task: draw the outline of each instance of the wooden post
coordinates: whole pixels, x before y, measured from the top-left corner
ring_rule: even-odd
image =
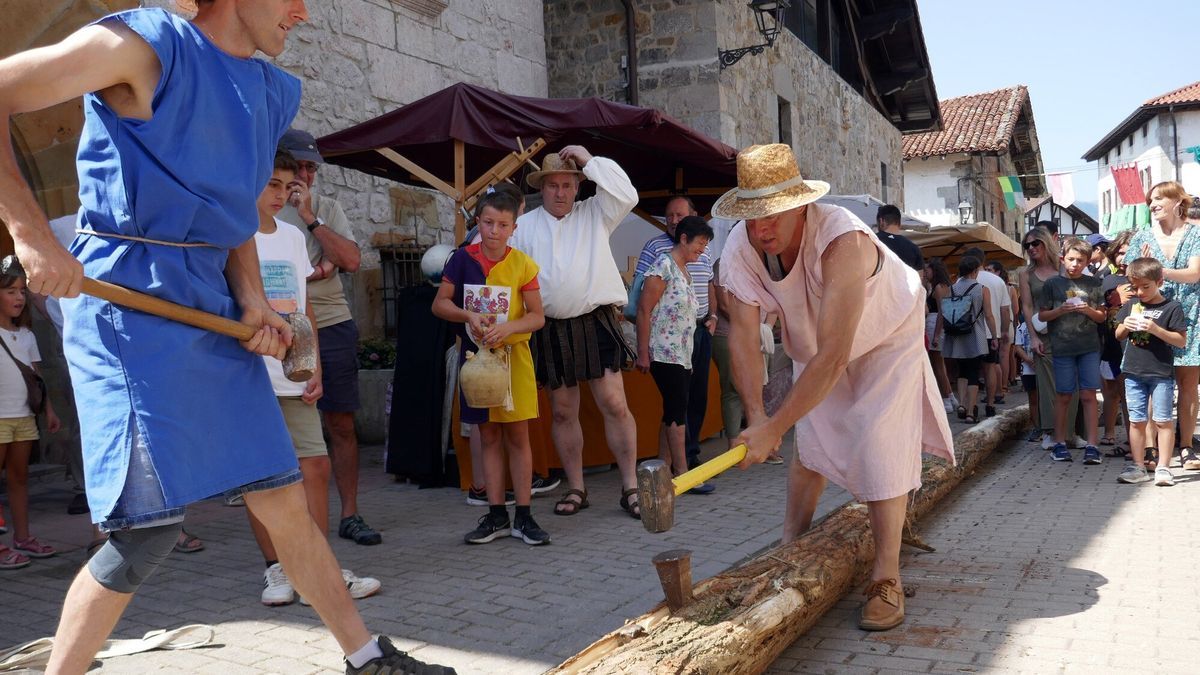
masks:
[[[465,216],[463,212],[463,208],[466,197],[465,190],[466,185],[465,172],[465,145],[463,141],[456,139],[454,143],[454,187],[459,195],[455,202],[455,242],[461,242],[465,236]]]

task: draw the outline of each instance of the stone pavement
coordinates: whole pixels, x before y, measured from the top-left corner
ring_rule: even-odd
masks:
[[[1124,460],[1106,458],[1101,466],[1084,466],[1078,450],[1072,463],[1053,463],[1037,443],[1016,442],[996,454],[922,522],[921,534],[937,551],[929,554],[907,549],[901,559],[905,584],[917,592],[906,603],[907,622],[896,631],[869,634],[855,627],[861,596],[851,594],[778,659],[770,673],[1013,672],[1045,673],[1078,672],[1196,673],[1200,638],[1190,633],[1200,619],[1200,589],[1191,580],[1193,563],[1200,554],[1200,542],[1190,534],[1190,518],[1200,507],[1200,473],[1175,470],[1177,486],[1126,485],[1115,482]]]
[[[765,465],[722,475],[713,495],[680,497],[673,530],[654,536],[618,508],[619,480],[615,470],[588,476],[590,508],[571,518],[552,515],[553,499],[535,499],[534,515],[555,540],[547,547],[530,547],[511,537],[480,546],[466,546],[461,539],[486,509],[465,505],[463,492],[452,489],[428,489],[394,482],[382,471],[382,448],[363,448],[360,506],[368,522],[383,533],[383,545],[363,548],[333,536],[334,550],[344,567],[382,580],[383,592],[358,603],[371,630],[390,635],[398,647],[421,659],[454,665],[460,673],[539,673],[574,654],[605,633],[651,608],[663,597],[650,558],[660,551],[682,547],[692,549],[695,579],[710,577],[778,540],[787,467]],[[135,598],[113,637],[138,637],[150,630],[200,622],[215,625],[217,646],[182,652],[156,652],[105,660],[101,673],[138,673],[157,670],[179,673],[334,673],[342,668],[340,651],[311,609],[298,604],[270,609],[259,604],[263,565],[241,509],[212,500],[191,507],[186,527],[207,543],[204,552],[172,555]],[[18,571],[0,572],[0,648],[53,634],[65,589],[82,563],[89,532],[86,517],[64,514],[72,493],[58,470],[32,484],[32,532],[64,552]],[[828,490],[821,509],[826,513],[849,499],[841,490]],[[707,441],[705,457],[725,448],[723,439]]]
[[[909,622],[891,633],[867,634],[853,626],[860,598],[849,596],[778,660],[771,672],[957,672],[1093,670],[1181,671],[1200,639],[1190,636],[1200,592],[1184,582],[1197,548],[1173,523],[1200,505],[1191,474],[1173,488],[1117,486],[1118,459],[1099,467],[1054,464],[1032,444],[1018,443],[999,453],[924,522],[922,534],[939,552],[905,555],[906,582],[918,591],[908,602]],[[680,547],[692,549],[695,580],[713,575],[778,541],[786,467],[762,466],[721,476],[714,495],[681,497],[673,530],[653,536],[617,508],[618,482],[614,471],[589,476],[591,508],[571,519],[551,515],[552,499],[535,499],[534,514],[555,539],[552,545],[535,549],[510,538],[471,548],[460,541],[484,510],[466,506],[459,490],[419,490],[382,474],[381,448],[364,448],[360,504],[369,522],[385,534],[381,547],[359,547],[334,537],[334,549],[344,566],[383,581],[383,593],[358,603],[370,626],[422,659],[454,665],[460,673],[540,673],[657,603],[662,596],[649,558],[659,551]],[[200,554],[174,554],[134,600],[113,637],[136,637],[152,629],[207,622],[216,628],[216,646],[185,652],[156,652],[106,660],[100,672],[332,673],[342,669],[339,650],[309,607],[267,608],[258,603],[262,564],[245,522],[244,510],[209,501],[192,507],[187,527],[208,544]],[[65,516],[69,485],[54,471],[33,484],[33,531],[65,552],[16,572],[0,572],[0,648],[53,633],[64,590],[82,561],[89,532],[84,517]],[[847,494],[832,487],[821,501],[821,515],[846,502]],[[724,441],[712,440],[705,456],[724,447]]]

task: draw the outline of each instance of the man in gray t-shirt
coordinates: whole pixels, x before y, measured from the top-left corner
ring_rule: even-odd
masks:
[[[330,449],[333,472],[341,506],[338,535],[362,545],[381,544],[381,535],[366,524],[358,512],[358,446],[354,423],[355,412],[359,407],[358,384],[358,330],[347,303],[339,272],[357,272],[360,262],[360,252],[342,206],[332,198],[311,193],[317,170],[323,161],[312,135],[302,130],[289,129],[280,140],[280,147],[293,155],[299,164],[288,205],[277,216],[306,232],[306,242],[313,273],[307,280],[308,300],[316,315],[322,373],[323,397],[316,403],[331,438]]]

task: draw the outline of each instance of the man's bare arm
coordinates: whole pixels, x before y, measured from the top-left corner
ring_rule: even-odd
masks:
[[[27,274],[31,292],[58,297],[78,295],[82,281],[82,267],[53,236],[46,217],[18,169],[10,138],[12,115],[44,109],[95,91],[103,91],[119,102],[118,113],[135,116],[141,111],[147,119],[150,113],[149,103],[160,75],[160,66],[154,50],[130,29],[114,22],[83,28],[57,44],[20,53],[0,61],[0,116],[6,129],[0,135],[0,220],[4,221],[14,239],[15,250]]]

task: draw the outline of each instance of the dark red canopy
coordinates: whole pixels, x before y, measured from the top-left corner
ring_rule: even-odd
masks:
[[[545,139],[547,152],[572,144],[584,145],[592,154],[613,159],[627,172],[639,192],[675,189],[677,169],[683,168],[683,188],[730,188],[736,185],[736,150],[685,126],[657,110],[631,106],[597,99],[547,99],[508,95],[470,84],[460,83],[378,117],[319,139],[318,146],[328,162],[403,183],[428,186],[374,150],[389,147],[449,184],[454,185],[453,149],[455,139],[465,143],[466,182],[470,183],[511,152],[518,150],[518,136],[526,148],[538,138]],[[656,213],[664,200],[647,198],[640,206]],[[714,196],[696,196],[697,205],[705,208],[713,202]]]

